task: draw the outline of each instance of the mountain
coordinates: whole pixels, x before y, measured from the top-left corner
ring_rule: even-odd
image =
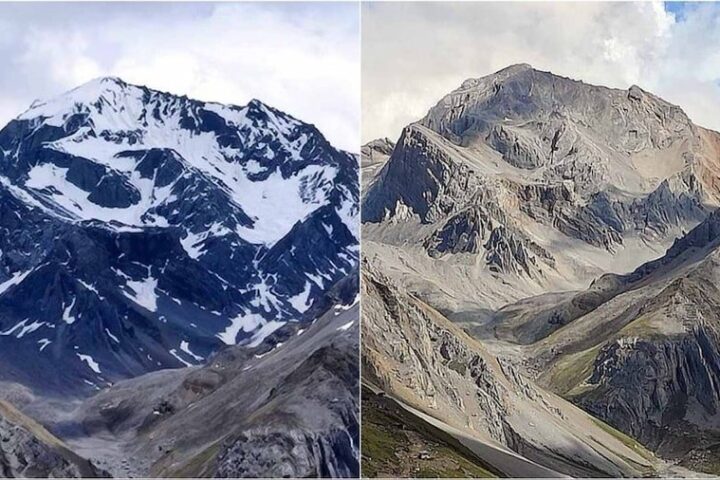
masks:
[[[508,457],[497,456],[497,444],[522,458],[529,470],[507,472],[511,476],[543,476],[537,466],[571,476],[684,475],[717,474],[717,374],[720,370],[716,280],[720,162],[720,134],[695,125],[681,109],[636,86],[623,90],[595,86],[517,64],[485,77],[468,80],[430,109],[425,117],[407,127],[362,193],[363,272],[379,300],[364,303],[363,364],[375,386],[426,420],[437,422],[486,454],[481,465],[507,470]],[[626,462],[629,457],[606,440],[600,440],[604,453],[591,443],[601,438],[597,428],[645,458],[647,463]],[[483,381],[474,382],[475,355],[486,365]]]
[[[297,323],[306,325],[333,306],[327,290],[354,271],[359,254],[357,224],[359,194],[358,157],[336,149],[313,127],[254,99],[244,107],[203,102],[126,83],[116,78],[101,78],[48,101],[35,103],[0,132],[0,380],[16,382],[53,395],[85,395],[123,380],[157,370],[200,364],[225,345],[258,346],[270,333]],[[347,292],[346,303],[354,299],[356,293]]]
[[[364,238],[404,276],[408,285],[429,299],[438,288],[451,291],[454,301],[432,298],[440,310],[473,316],[523,298],[552,291],[585,288],[596,277],[608,271],[625,272],[662,254],[676,237],[698,224],[718,203],[720,135],[692,124],[682,110],[635,86],[625,91],[584,84],[519,64],[483,78],[468,80],[433,107],[423,119],[406,127],[386,163],[363,195]],[[417,275],[401,266],[411,262]]]

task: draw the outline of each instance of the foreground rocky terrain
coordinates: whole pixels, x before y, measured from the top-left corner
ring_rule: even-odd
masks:
[[[7,478],[26,477],[50,478],[101,477],[108,476],[106,472],[99,469],[90,462],[73,453],[66,445],[40,425],[20,412],[11,405],[4,401],[0,401],[0,477]]]
[[[128,473],[145,476],[262,477],[352,476],[358,474],[359,403],[358,356],[358,310],[356,306],[333,309],[304,330],[298,329],[274,346],[264,345],[256,349],[229,348],[221,352],[205,367],[164,371],[122,382],[85,402],[67,419],[54,425],[77,451],[102,461],[105,457],[94,449],[110,440],[120,446],[120,458],[131,459],[137,471],[124,472],[122,464],[107,467],[118,476]]]
[[[506,476],[539,477],[564,475],[581,476],[647,476],[662,467],[661,462],[641,446],[553,394],[541,389],[509,363],[493,356],[480,344],[435,310],[406,293],[368,266],[363,273],[363,381],[375,385],[387,394],[447,425],[448,429],[482,444],[484,449],[474,447],[476,455],[492,468]]]
[[[84,456],[114,477],[308,477],[351,477],[359,474],[359,345],[358,304],[338,305],[305,328],[284,329],[258,347],[228,347],[218,353],[204,366],[159,371],[121,382],[85,400],[68,404],[56,404],[43,397],[25,396],[26,409],[63,440],[68,452]]]
[[[590,85],[517,64],[487,77],[468,80],[433,107],[424,118],[406,128],[389,155],[362,161],[376,176],[363,180],[363,250],[366,285],[379,299],[366,316],[363,363],[377,387],[422,413],[486,442],[488,437],[554,474],[615,476],[717,473],[717,374],[720,370],[715,260],[720,154],[720,134],[695,126],[681,109],[635,86],[625,91]],[[619,452],[619,464],[611,455],[584,455],[599,429],[645,459],[645,464]],[[475,395],[462,380],[469,372],[490,372],[473,384],[492,393]],[[405,326],[391,342],[394,322]],[[375,152],[380,140],[366,146],[365,154]],[[474,355],[483,359],[483,369],[474,368]],[[552,424],[551,430],[535,437],[535,432]],[[439,317],[448,324],[436,331]],[[618,453],[608,440],[602,446]]]

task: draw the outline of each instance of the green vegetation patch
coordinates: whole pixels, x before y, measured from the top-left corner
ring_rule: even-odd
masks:
[[[585,390],[592,387],[583,387],[583,383],[589,378],[592,372],[594,362],[600,350],[601,344],[590,349],[583,351],[567,355],[558,360],[543,376],[542,381],[551,387],[553,391],[562,396],[569,397],[577,396]]]
[[[367,388],[363,388],[362,435],[362,476],[367,478],[378,477],[454,478],[480,478],[497,477],[492,468],[487,466],[468,449],[451,436],[412,414],[389,398],[375,394]]]

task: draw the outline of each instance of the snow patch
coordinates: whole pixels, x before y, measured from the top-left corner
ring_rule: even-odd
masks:
[[[224,331],[217,334],[217,337],[227,345],[237,345],[237,336],[241,330],[247,333],[253,332],[265,323],[264,319],[261,315],[254,313],[250,313],[248,314],[242,314],[232,319],[230,319],[231,323]]]
[[[193,358],[197,361],[201,361],[205,359],[201,356],[197,355],[192,352],[189,347],[189,342],[185,341],[181,341],[180,348],[183,352],[187,354]]]
[[[26,272],[19,272],[14,274],[11,278],[0,284],[0,296],[7,291],[12,287],[22,282],[33,270],[33,269]]]
[[[69,325],[75,323],[76,319],[71,313],[72,310],[76,302],[76,297],[73,297],[71,304],[64,309],[62,317],[63,321]]]
[[[193,366],[193,365],[182,358],[175,349],[172,349],[168,352],[179,361],[186,366],[189,367]]]
[[[337,328],[338,331],[346,331],[352,327],[355,321],[353,320]]]
[[[76,354],[80,359],[82,361],[86,363],[90,369],[94,371],[95,373],[100,374],[101,372],[99,365],[90,355],[80,354],[81,353],[76,353]]]
[[[255,347],[259,345],[269,336],[277,330],[286,324],[286,322],[276,321],[270,321],[262,326],[253,336],[248,346],[251,347]]]
[[[126,280],[126,285],[132,290],[132,294],[126,290],[122,291],[125,295],[139,305],[152,312],[157,312],[157,303],[158,297],[156,293],[156,289],[158,284],[157,278],[149,277],[140,281]]]
[[[46,347],[52,343],[52,341],[46,338],[44,338],[40,340],[36,343],[40,344],[39,351],[42,352]]]
[[[121,343],[119,339],[114,335],[110,332],[108,328],[105,328],[106,335],[116,343],[120,344]]]
[[[311,306],[313,302],[308,303],[312,285],[308,281],[305,284],[304,290],[297,295],[293,296],[289,300],[294,309],[301,313],[304,313]]]

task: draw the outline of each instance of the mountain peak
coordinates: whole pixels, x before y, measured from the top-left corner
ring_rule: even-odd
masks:
[[[524,71],[531,70],[535,70],[530,64],[526,63],[520,63],[518,64],[513,64],[500,70],[496,72],[496,74],[505,73],[518,73]]]
[[[459,90],[465,90],[479,88],[487,88],[493,85],[504,81],[517,75],[524,74],[522,73],[537,71],[530,64],[524,63],[510,65],[489,75],[477,78],[476,77],[465,80],[460,86]]]
[[[257,98],[253,98],[248,102],[247,107],[262,108],[266,108],[269,106]]]
[[[79,95],[83,100],[93,96],[97,97],[106,92],[117,92],[132,86],[120,78],[113,76],[103,76],[91,80],[67,92],[63,96],[70,96],[74,97]]]
[[[87,84],[94,84],[92,83],[101,84],[111,84],[123,86],[127,86],[129,84],[123,80],[119,77],[113,76],[102,76],[89,81]]]
[[[100,99],[123,94],[127,92],[133,87],[139,90],[142,87],[135,87],[127,83],[118,77],[108,76],[95,78],[58,96],[48,99],[34,101],[28,110],[27,110],[18,117],[21,120],[27,120],[40,117],[48,118],[52,117],[75,110],[75,106],[79,104],[87,105],[96,103]]]

